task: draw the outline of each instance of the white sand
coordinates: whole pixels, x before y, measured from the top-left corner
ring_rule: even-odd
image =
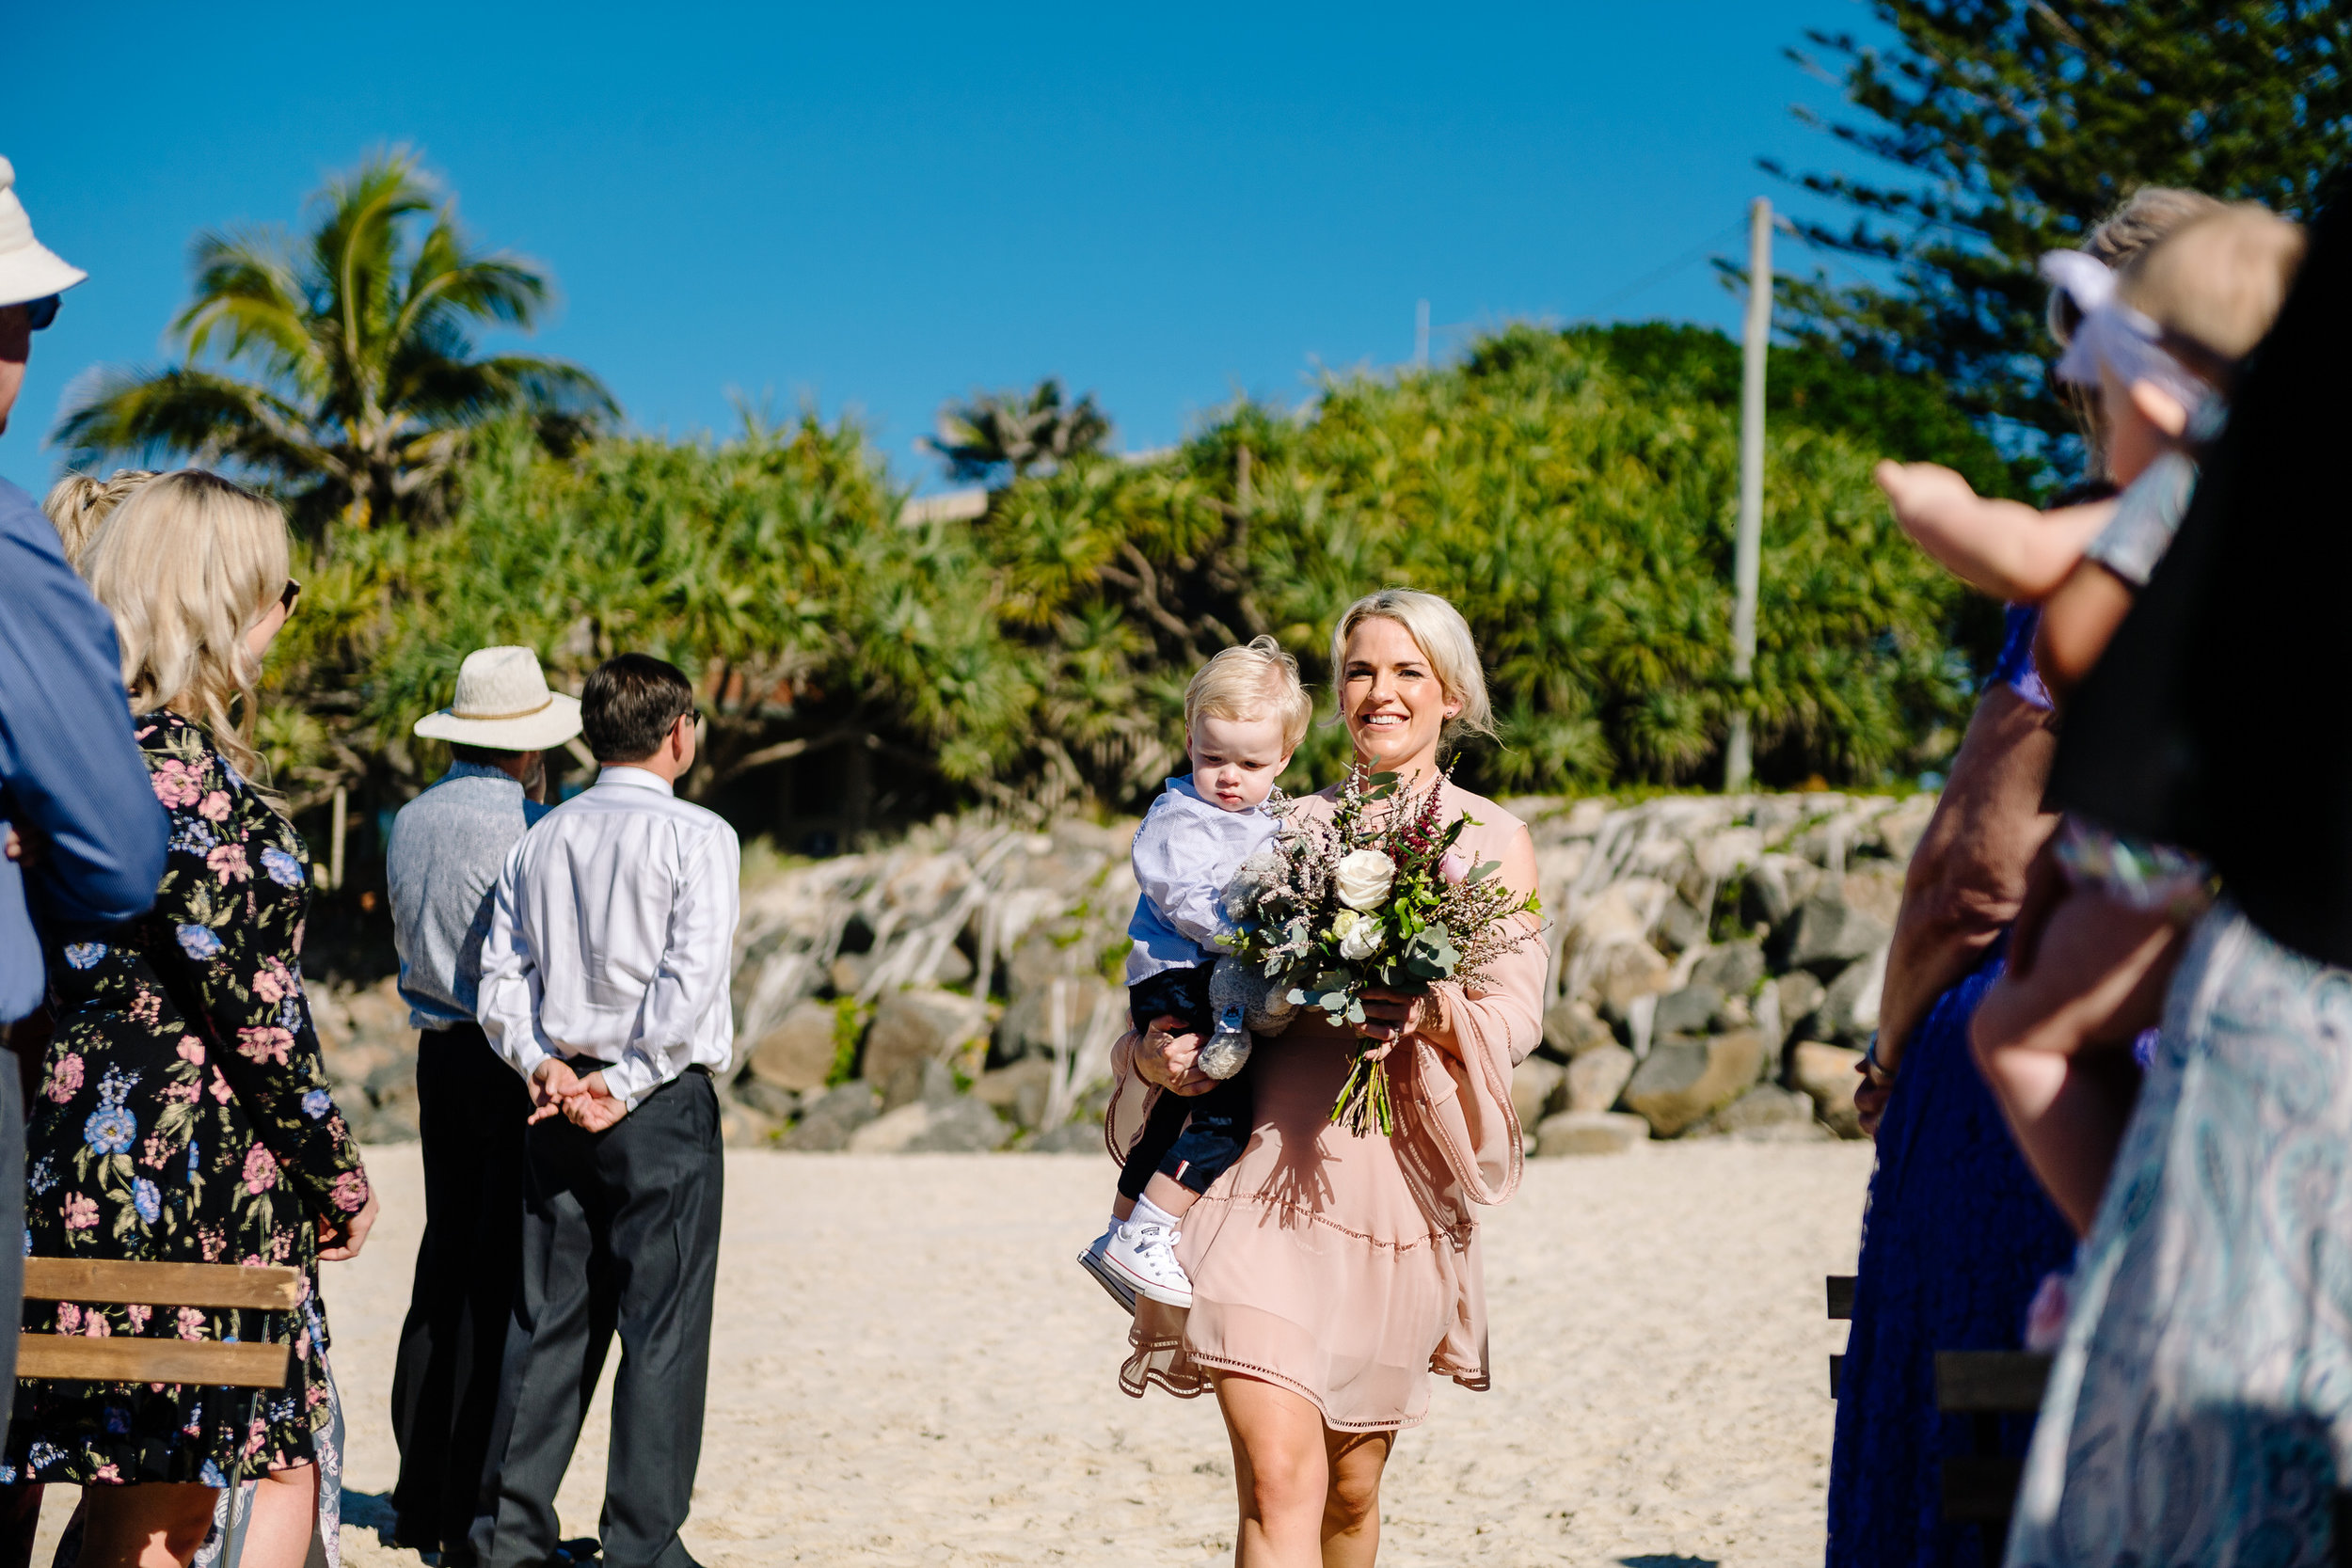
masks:
[[[732,1152],[708,1418],[689,1547],[710,1568],[760,1564],[1226,1563],[1235,1517],[1228,1447],[1213,1400],[1125,1399],[1113,1381],[1126,1320],[1071,1260],[1101,1222],[1115,1173],[1106,1160],[1078,1156],[862,1157]],[[1514,1202],[1486,1214],[1495,1389],[1479,1396],[1441,1383],[1425,1426],[1404,1435],[1384,1487],[1384,1564],[1797,1564],[1820,1560],[1831,1417],[1824,1359],[1844,1333],[1823,1320],[1822,1275],[1851,1269],[1869,1153],[1867,1145],[1753,1145],[1719,1141],[1599,1158],[1533,1163]],[[361,1260],[326,1271],[336,1366],[352,1429],[346,1484],[359,1492],[389,1492],[398,1465],[387,1417],[392,1356],[421,1216],[417,1150],[372,1151],[386,1213]],[[594,1534],[604,1478],[605,1423],[600,1402],[560,1498],[566,1534]],[[358,1568],[417,1561],[347,1527],[344,1560]]]

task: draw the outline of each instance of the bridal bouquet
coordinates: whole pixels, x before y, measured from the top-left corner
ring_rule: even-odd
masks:
[[[1497,878],[1499,861],[1472,865],[1455,845],[1473,819],[1463,814],[1444,822],[1438,782],[1420,794],[1402,788],[1395,774],[1352,772],[1327,824],[1290,813],[1276,844],[1246,863],[1225,900],[1236,929],[1225,939],[1228,950],[1257,969],[1292,1006],[1321,1007],[1334,1023],[1365,1021],[1362,994],[1368,988],[1419,995],[1439,979],[1476,985],[1495,961],[1533,936],[1533,928],[1513,917],[1540,911],[1535,895],[1515,894]],[[1366,1040],[1359,1049],[1329,1117],[1359,1134],[1392,1132],[1392,1108],[1385,1065],[1372,1055],[1380,1042]]]

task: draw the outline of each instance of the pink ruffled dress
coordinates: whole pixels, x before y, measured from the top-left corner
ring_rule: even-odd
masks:
[[[1479,992],[1444,983],[1433,989],[1438,1018],[1388,1058],[1397,1118],[1392,1137],[1356,1136],[1327,1120],[1359,1039],[1311,1011],[1254,1053],[1256,1126],[1240,1160],[1201,1196],[1187,1217],[1177,1255],[1194,1281],[1195,1304],[1188,1311],[1139,1299],[1120,1386],[1138,1398],[1152,1383],[1186,1399],[1206,1391],[1213,1370],[1240,1373],[1287,1387],[1312,1402],[1334,1431],[1382,1431],[1416,1426],[1425,1416],[1432,1370],[1477,1391],[1490,1386],[1476,1205],[1506,1201],[1521,1177],[1521,1132],[1509,1096],[1513,1068],[1538,1043],[1545,950],[1531,939],[1501,959]],[[1460,842],[1474,861],[1499,860],[1517,883],[1533,874],[1525,826],[1493,803],[1447,784],[1442,809],[1477,819]],[[1106,1141],[1117,1159],[1134,1143],[1159,1091],[1134,1071],[1132,1036],[1114,1051],[1115,1093],[1106,1117]],[[1301,811],[1329,813],[1331,791],[1300,802]]]

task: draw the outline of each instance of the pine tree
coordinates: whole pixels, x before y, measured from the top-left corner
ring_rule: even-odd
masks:
[[[1861,360],[1937,374],[1961,404],[2044,478],[2069,456],[2074,426],[2050,388],[2042,317],[2046,290],[2033,272],[2040,252],[2072,245],[2138,186],[2161,183],[2264,203],[2290,216],[2308,217],[2323,182],[2352,148],[2352,81],[2346,74],[2352,0],[1873,0],[1872,9],[1897,40],[1883,49],[1845,34],[1808,32],[1809,48],[1787,52],[1804,70],[1838,78],[1857,117],[1828,121],[1798,110],[1847,148],[1899,172],[1889,183],[1853,173],[1789,173],[1771,159],[1763,166],[1855,211],[1851,226],[1807,223],[1799,231],[1811,245],[1889,271],[1888,287],[1798,281],[1787,289],[1801,333],[1831,340]]]

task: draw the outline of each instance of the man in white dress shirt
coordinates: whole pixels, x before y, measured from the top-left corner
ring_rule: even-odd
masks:
[[[482,1568],[539,1568],[556,1556],[560,1534],[553,1502],[614,1331],[624,1345],[613,1395],[601,1553],[607,1568],[693,1568],[680,1537],[699,1458],[723,1187],[722,1148],[713,1075],[731,1062],[729,965],[738,911],[739,842],[716,814],[675,798],[672,785],[694,762],[699,720],[690,684],[672,664],[627,654],[597,669],[580,698],[583,737],[603,768],[596,785],[552,811],[517,843],[501,872],[480,974],[479,1019],[491,1045],[529,1083],[532,1098],[522,1282],[509,1333],[487,1475],[471,1538]]]

